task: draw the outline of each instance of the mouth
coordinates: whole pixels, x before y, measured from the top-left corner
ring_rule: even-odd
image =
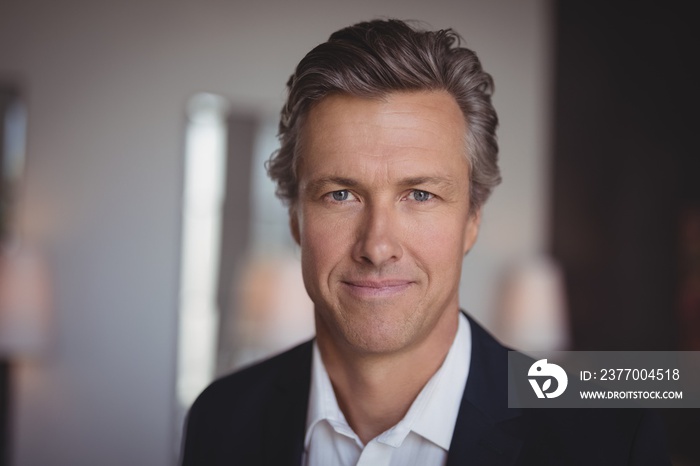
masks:
[[[391,279],[389,280],[347,280],[341,282],[343,286],[350,294],[363,298],[377,298],[394,296],[402,293],[412,286],[414,282],[410,280],[400,279]]]

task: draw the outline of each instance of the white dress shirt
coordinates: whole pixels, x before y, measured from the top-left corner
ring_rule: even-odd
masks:
[[[303,464],[307,466],[409,466],[442,465],[446,463],[447,455],[468,375],[471,356],[471,330],[466,317],[460,313],[458,328],[455,338],[442,365],[426,384],[416,398],[403,419],[391,428],[364,445],[349,425],[339,407],[327,372],[315,341],[313,348],[312,375],[305,441],[305,448]]]

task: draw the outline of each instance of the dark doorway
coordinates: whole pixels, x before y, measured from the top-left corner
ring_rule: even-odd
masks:
[[[554,116],[552,252],[565,268],[573,334],[573,350],[700,350],[700,137],[698,133],[700,93],[698,30],[691,3],[661,2],[576,2],[560,1],[556,3],[556,92]],[[700,410],[667,410],[663,414],[667,417],[672,451],[679,464],[700,464],[697,436],[700,431]]]

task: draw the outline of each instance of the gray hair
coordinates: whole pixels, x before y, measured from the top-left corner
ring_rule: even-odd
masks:
[[[306,117],[314,104],[330,94],[342,94],[366,98],[380,98],[392,92],[430,90],[444,90],[451,94],[459,106],[465,118],[467,131],[465,136],[467,157],[470,169],[470,212],[476,212],[484,204],[493,189],[501,180],[498,164],[498,147],[496,133],[498,118],[491,101],[494,86],[491,76],[482,69],[480,61],[473,51],[460,46],[462,38],[452,29],[428,31],[415,28],[403,21],[393,19],[362,22],[333,33],[328,41],[317,46],[304,57],[287,83],[288,97],[282,109],[278,135],[282,146],[267,162],[268,175],[277,183],[276,195],[289,206],[294,206],[298,196],[298,184],[297,169],[299,164],[301,131]]]

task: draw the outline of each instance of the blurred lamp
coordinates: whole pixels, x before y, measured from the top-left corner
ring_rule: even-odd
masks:
[[[556,262],[546,257],[537,257],[521,264],[513,269],[507,278],[501,293],[501,301],[498,318],[498,334],[504,343],[516,349],[524,351],[562,351],[568,349],[570,336],[563,275]]]
[[[49,281],[46,264],[36,250],[21,244],[11,244],[4,245],[0,250],[0,357],[11,358],[38,354],[46,347],[50,304]]]

